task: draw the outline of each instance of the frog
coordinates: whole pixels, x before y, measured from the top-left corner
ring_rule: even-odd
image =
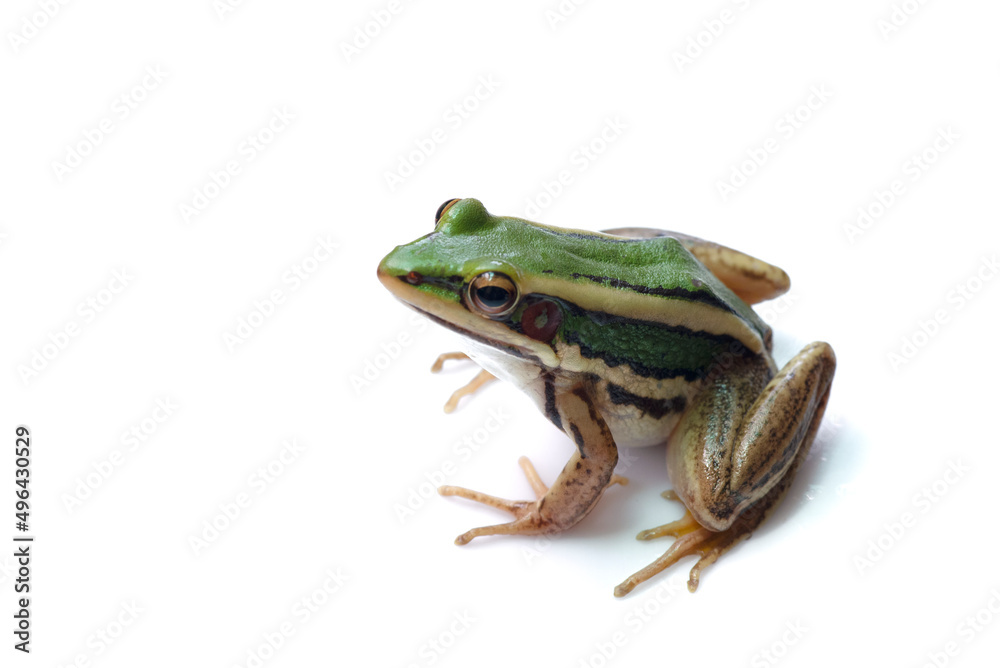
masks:
[[[588,515],[610,487],[629,483],[615,472],[620,448],[666,445],[666,476],[672,488],[662,495],[684,505],[683,518],[639,532],[637,539],[675,538],[665,553],[618,584],[613,594],[620,598],[685,557],[696,556],[686,587],[695,593],[704,569],[749,536],[771,515],[789,489],[816,436],[825,411],[836,366],[834,349],[823,340],[808,344],[779,369],[772,356],[772,331],[751,305],[780,296],[791,287],[785,271],[743,252],[686,234],[645,227],[615,226],[600,232],[550,226],[516,217],[493,215],[475,198],[452,198],[436,209],[433,231],[391,251],[378,265],[377,277],[396,299],[461,337],[463,351],[443,354],[431,368],[438,371],[447,360],[469,357],[482,368],[472,382],[455,392],[444,408],[450,412],[464,396],[499,378],[523,390],[552,424],[569,438],[576,448],[551,486],[544,483],[527,457],[517,460],[536,498],[513,501],[449,484],[438,488],[440,495],[460,497],[509,513],[513,521],[471,529],[456,538],[458,546],[482,536],[552,534],[567,530]]]

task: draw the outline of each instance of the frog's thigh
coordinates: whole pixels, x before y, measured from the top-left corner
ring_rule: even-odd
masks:
[[[780,296],[790,288],[790,279],[782,269],[734,249],[698,239],[688,241],[682,240],[683,245],[718,278],[744,301],[749,304],[753,304]]]
[[[724,531],[750,506],[766,497],[797,463],[796,455],[809,448],[822,417],[835,369],[835,355],[827,343],[817,342],[807,346],[770,380],[763,360],[743,361],[710,382],[694,401],[675,431],[667,452],[668,471],[676,493],[701,525],[714,531]]]

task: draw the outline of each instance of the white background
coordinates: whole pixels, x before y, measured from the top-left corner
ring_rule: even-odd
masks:
[[[15,2],[3,6],[0,189],[0,411],[4,441],[0,489],[3,665],[87,666],[538,665],[770,665],[764,649],[781,665],[922,665],[934,656],[950,665],[979,666],[999,652],[1000,579],[996,559],[996,385],[997,249],[998,47],[996,2],[906,3],[907,15],[889,2],[587,2],[560,18],[555,3],[402,2],[386,22],[386,2],[244,2],[228,12],[221,3]],[[515,499],[531,494],[515,463],[525,453],[551,482],[573,447],[517,390],[496,384],[446,417],[442,402],[475,371],[460,364],[435,377],[426,372],[437,353],[456,348],[446,332],[415,319],[376,282],[375,266],[391,248],[429,232],[437,205],[458,196],[477,196],[493,212],[588,229],[635,224],[676,229],[744,250],[786,268],[794,283],[786,299],[759,308],[775,328],[779,364],[814,338],[831,342],[840,360],[826,422],[784,505],[765,527],[706,571],[696,595],[685,590],[689,559],[619,601],[612,587],[665,551],[670,539],[638,543],[635,532],[680,517],[681,508],[658,497],[668,486],[662,449],[629,452],[628,488],[615,487],[579,526],[552,541],[506,537],[451,544],[465,529],[504,520],[496,511],[427,493],[434,478]],[[13,651],[13,429],[22,422],[32,428],[32,654]],[[284,301],[238,345],[225,340],[277,289]],[[300,452],[262,489],[258,475],[293,438]],[[902,189],[866,228],[849,232],[861,206],[877,211],[896,179]],[[412,158],[421,164],[391,188],[386,177]],[[211,179],[231,161],[240,169],[221,189]],[[335,254],[312,261],[318,238],[337,243]],[[301,285],[283,279],[296,266],[315,269]],[[563,170],[568,184],[553,198],[540,197]],[[241,497],[250,501],[229,524],[221,513]],[[295,118],[269,135],[275,108]],[[609,144],[596,139],[609,121],[621,128]],[[751,174],[724,198],[735,168]],[[488,417],[499,414],[504,424],[484,439]],[[912,159],[925,153],[935,162],[915,171]],[[579,147],[594,141],[595,157],[582,161]],[[306,616],[301,598],[319,601]],[[145,440],[122,440],[135,427]],[[479,438],[475,454],[459,444]]]

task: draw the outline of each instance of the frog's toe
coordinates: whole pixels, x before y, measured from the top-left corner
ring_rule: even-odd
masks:
[[[615,596],[620,597],[626,595],[639,584],[656,575],[686,556],[699,555],[699,559],[691,569],[687,587],[693,593],[698,589],[701,572],[740,542],[750,537],[752,533],[768,516],[787,489],[787,483],[775,488],[760,501],[749,508],[727,529],[718,532],[702,527],[686,509],[684,517],[680,520],[642,532],[636,537],[643,540],[666,536],[677,536],[676,540],[664,554],[649,565],[633,574],[615,588]],[[676,498],[673,492],[664,493],[665,498]]]
[[[481,503],[510,513],[516,517],[515,522],[476,528],[466,532],[456,538],[455,543],[463,546],[477,536],[506,534],[541,533],[546,532],[546,524],[539,514],[540,500],[548,491],[548,486],[544,484],[528,457],[520,457],[518,462],[537,499],[533,501],[513,501],[455,486],[440,486],[437,491],[443,496],[457,496]]]
[[[656,575],[686,556],[701,552],[702,557],[692,570],[688,585],[689,590],[694,592],[698,585],[698,579],[701,569],[717,559],[718,553],[709,559],[710,554],[702,552],[703,544],[712,542],[713,532],[707,529],[699,528],[678,538],[664,554],[652,563],[630,576],[615,588],[614,593],[615,597],[621,597],[626,595],[638,585]]]
[[[523,507],[531,502],[525,501],[512,501],[504,499],[458,486],[445,485],[438,488],[439,494],[443,496],[457,496],[481,503],[485,505],[510,512],[517,515],[521,512]]]
[[[652,563],[629,577],[615,588],[614,596],[623,597],[638,585],[656,575],[686,556],[700,555],[700,559],[691,569],[687,586],[690,592],[695,592],[698,587],[702,570],[713,563],[724,553],[749,536],[749,532],[728,530],[721,532],[714,532],[694,523],[699,528],[693,529],[685,525],[683,533],[674,533],[680,536],[663,555]]]
[[[454,411],[463,397],[474,394],[482,387],[497,378],[485,370],[481,370],[471,381],[464,386],[454,391],[444,406],[444,413],[450,413]],[[456,360],[469,359],[468,354],[461,352],[450,352],[440,354],[431,367],[431,373],[439,373],[443,368],[445,362],[451,360]]]
[[[496,377],[486,370],[481,370],[471,381],[464,386],[454,391],[444,406],[444,412],[449,413],[453,412],[463,397],[474,394],[485,385],[492,381],[496,380]]]
[[[649,540],[666,536],[680,537],[703,527],[697,523],[690,511],[685,510],[685,515],[679,520],[672,522],[650,529],[642,531],[637,535],[637,540]]]
[[[480,536],[508,534],[531,534],[544,533],[549,530],[549,523],[544,520],[540,513],[540,501],[512,501],[460,487],[450,486],[442,486],[438,490],[442,496],[459,496],[511,513],[516,519],[512,522],[475,528],[463,533],[455,539],[456,545],[465,545],[475,538]]]
[[[455,544],[460,546],[468,543],[473,539],[480,536],[498,535],[536,534],[548,532],[547,525],[541,518],[537,510],[527,510],[524,515],[512,522],[475,528],[462,534],[455,539]]]
[[[431,373],[439,373],[443,368],[445,362],[451,360],[469,359],[467,354],[462,352],[449,352],[440,354],[431,367]]]
[[[629,479],[623,476],[617,474],[613,474],[608,484],[609,488],[612,485],[618,484],[622,486],[627,486],[629,483]]]

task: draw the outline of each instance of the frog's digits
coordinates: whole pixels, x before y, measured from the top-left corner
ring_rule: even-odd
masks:
[[[618,446],[637,447],[667,442],[668,475],[688,512],[683,520],[640,533],[640,540],[669,535],[679,538],[662,557],[626,580],[614,590],[618,597],[688,554],[702,555],[690,574],[689,589],[696,590],[700,570],[755,530],[784,495],[821,422],[835,368],[834,351],[825,343],[811,343],[778,373],[771,356],[771,330],[747,305],[782,294],[790,286],[784,271],[740,252],[692,237],[645,228],[622,228],[603,233],[553,228],[514,218],[491,216],[477,199],[448,200],[438,211],[434,232],[396,249],[379,264],[379,278],[399,299],[466,338],[469,355],[484,368],[480,384],[495,376],[515,383],[532,396],[548,419],[572,439],[578,448],[551,488],[545,487],[526,460],[521,464],[539,498],[532,501],[508,501],[457,487],[442,487],[441,494],[463,496],[513,513],[514,522],[471,530],[455,540],[461,545],[479,535],[549,533],[564,530],[586,516],[609,486],[625,480],[613,475]],[[476,390],[471,384],[456,396]]]

